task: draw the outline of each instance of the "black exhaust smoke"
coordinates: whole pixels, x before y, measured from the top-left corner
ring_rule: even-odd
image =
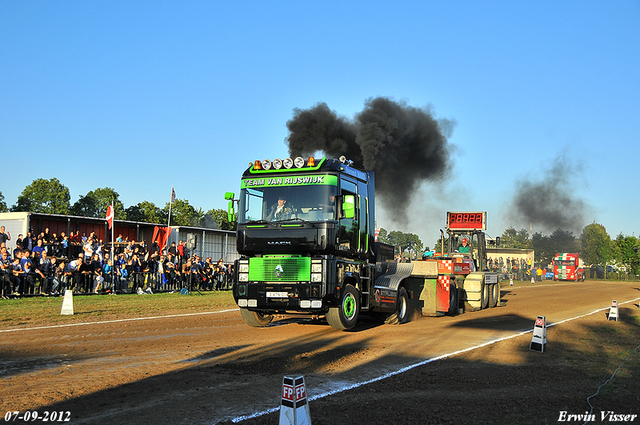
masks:
[[[528,226],[532,224],[534,228],[551,232],[558,229],[579,234],[586,223],[586,219],[589,209],[588,205],[576,196],[576,189],[578,185],[576,181],[578,169],[564,164],[568,163],[562,156],[555,159],[552,167],[544,172],[542,180],[538,181],[523,180],[516,183],[515,192],[509,219]]]
[[[326,156],[338,158],[343,155],[354,162],[355,167],[376,171],[376,193],[386,209],[401,223],[407,223],[407,207],[422,183],[438,181],[446,177],[451,168],[451,146],[446,142],[456,122],[444,119],[436,120],[430,110],[417,108],[382,97],[367,99],[364,109],[352,120],[339,116],[324,103],[320,103],[308,110],[294,109],[294,117],[286,123],[290,133],[287,139],[290,156],[307,156],[322,151]]]

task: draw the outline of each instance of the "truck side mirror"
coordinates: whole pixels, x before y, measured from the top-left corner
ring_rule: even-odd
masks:
[[[228,204],[228,221],[231,223],[237,220],[237,217],[235,211],[234,204],[234,200],[230,200]]]
[[[342,209],[343,213],[343,217],[349,219],[353,219],[355,216],[355,196],[353,195],[345,195],[343,199]]]
[[[234,202],[235,202],[234,198],[235,194],[232,192],[226,192],[225,195],[225,200],[229,200],[228,207],[228,221],[231,223],[237,220],[237,216],[235,212]]]

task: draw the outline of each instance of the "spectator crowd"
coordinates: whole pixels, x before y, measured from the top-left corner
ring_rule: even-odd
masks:
[[[12,298],[30,295],[58,295],[68,288],[76,293],[94,294],[101,293],[146,293],[188,290],[229,290],[232,283],[232,265],[224,263],[221,257],[215,264],[210,256],[204,259],[194,253],[190,254],[182,240],[161,251],[156,242],[149,246],[143,241],[128,240],[120,235],[114,242],[112,259],[110,244],[104,244],[93,231],[88,235],[76,232],[69,235],[50,233],[48,228],[39,234],[29,231],[26,236],[19,235],[11,252],[7,245],[12,236],[1,226],[0,231],[0,279],[2,298]]]

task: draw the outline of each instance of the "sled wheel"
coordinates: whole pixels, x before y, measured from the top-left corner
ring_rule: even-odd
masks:
[[[449,315],[453,315],[457,314],[458,310],[458,295],[457,288],[455,284],[456,283],[451,283],[450,286],[450,293],[449,308],[449,312],[448,310]]]
[[[489,288],[490,294],[489,307],[494,308],[492,307],[497,307],[500,296],[500,287],[499,283],[494,283],[496,284],[492,284],[490,290]]]
[[[409,301],[408,294],[405,288],[403,287],[399,289],[396,304],[396,311],[392,314],[387,317],[385,321],[386,324],[401,324],[405,323],[409,321]]]
[[[481,308],[484,309],[488,308],[489,302],[489,294],[490,290],[489,285],[487,285],[484,281],[484,277],[481,286]]]
[[[242,318],[247,325],[254,327],[262,327],[266,326],[271,323],[273,319],[273,315],[269,314],[265,314],[260,312],[251,311],[241,307],[240,311]]]
[[[358,292],[352,285],[346,285],[342,293],[339,306],[330,308],[326,316],[329,325],[338,330],[347,330],[353,328],[357,322],[360,308],[360,300]]]

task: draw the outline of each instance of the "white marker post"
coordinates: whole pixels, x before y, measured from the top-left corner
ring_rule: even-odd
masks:
[[[74,313],[72,291],[71,289],[65,289],[62,306],[61,311],[61,315],[73,315]]]
[[[616,300],[613,300],[610,309],[609,313],[608,318],[609,321],[613,320],[618,321],[618,304]]]
[[[535,351],[544,352],[546,345],[546,316],[537,316],[533,331],[532,339],[530,345],[529,349]]]
[[[309,406],[307,402],[305,381],[303,376],[294,377],[286,376],[283,378],[282,395],[282,399],[280,413],[279,425],[311,425]]]

